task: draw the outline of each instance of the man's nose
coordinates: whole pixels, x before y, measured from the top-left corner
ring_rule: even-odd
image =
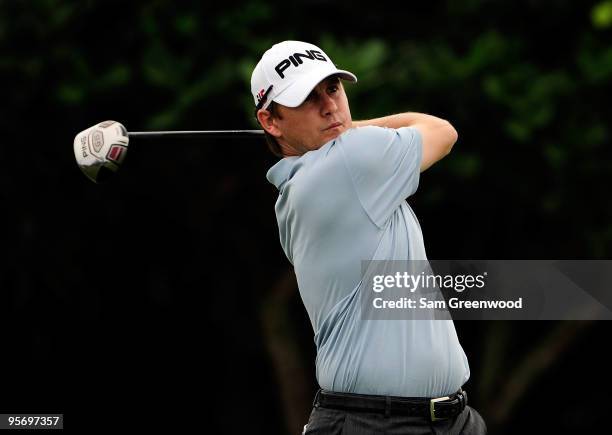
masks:
[[[322,113],[325,117],[326,116],[337,111],[338,108],[336,103],[334,99],[329,95],[328,94],[324,94],[321,100],[321,105]]]

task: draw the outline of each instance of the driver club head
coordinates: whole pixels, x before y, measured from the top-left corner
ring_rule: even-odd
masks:
[[[102,183],[112,175],[119,170],[126,156],[129,142],[128,132],[121,123],[110,120],[102,122],[79,133],[75,136],[74,143],[74,151],[76,160],[81,170],[88,178],[96,183]]]

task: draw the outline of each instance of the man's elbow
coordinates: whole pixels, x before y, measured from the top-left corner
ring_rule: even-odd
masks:
[[[458,139],[458,133],[451,123],[447,121],[445,121],[445,128],[447,131],[447,139],[446,144],[445,155],[448,155],[457,141]]]
[[[458,138],[458,134],[455,128],[446,120],[441,120],[423,133],[423,156],[420,168],[421,173],[426,170],[434,164],[442,159],[449,154],[451,150]]]

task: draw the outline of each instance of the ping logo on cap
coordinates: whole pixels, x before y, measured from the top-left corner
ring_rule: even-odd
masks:
[[[304,60],[303,59],[315,60],[327,62],[327,60],[320,51],[316,50],[306,50],[306,53],[297,52],[287,58],[283,60],[275,66],[275,71],[277,72],[281,79],[285,79],[284,71],[288,68],[293,64],[294,67],[298,67],[303,64]]]

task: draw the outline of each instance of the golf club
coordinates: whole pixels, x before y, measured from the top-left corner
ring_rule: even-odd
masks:
[[[221,138],[264,138],[263,130],[218,130],[196,131],[162,131],[128,132],[122,124],[116,121],[108,120],[95,125],[77,134],[74,140],[74,151],[76,160],[79,167],[86,176],[95,183],[101,183],[105,181],[113,174],[119,170],[125,159],[130,139],[144,140],[162,138],[166,139]]]

